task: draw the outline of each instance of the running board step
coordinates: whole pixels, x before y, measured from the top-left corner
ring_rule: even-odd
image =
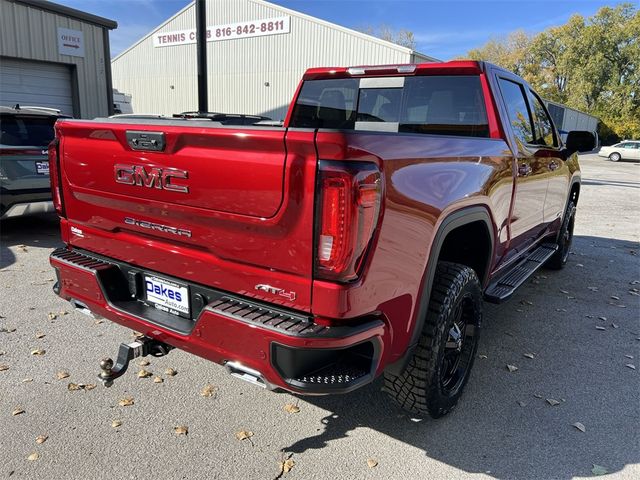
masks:
[[[514,267],[507,273],[489,285],[485,291],[484,296],[485,300],[492,303],[501,303],[509,299],[517,289],[553,255],[558,249],[558,245],[551,243],[546,243],[541,245],[534,250],[523,260]]]

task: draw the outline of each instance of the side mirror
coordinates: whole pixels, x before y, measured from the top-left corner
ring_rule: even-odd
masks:
[[[566,151],[567,157],[576,152],[586,152],[594,150],[596,146],[596,137],[592,132],[586,131],[570,131],[567,136],[566,142]]]

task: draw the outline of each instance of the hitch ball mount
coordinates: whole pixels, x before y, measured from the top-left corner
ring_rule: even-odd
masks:
[[[151,355],[156,357],[160,357],[168,354],[173,347],[165,343],[143,336],[128,344],[122,343],[119,348],[117,359],[115,365],[111,358],[105,358],[100,363],[101,372],[98,376],[105,387],[109,387],[113,385],[114,380],[122,376],[127,370],[130,362],[136,358]]]

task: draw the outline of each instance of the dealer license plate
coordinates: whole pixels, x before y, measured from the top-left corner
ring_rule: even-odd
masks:
[[[172,281],[152,276],[144,276],[144,282],[147,301],[153,304],[157,308],[163,311],[176,315],[185,316],[189,316],[190,312],[189,301],[189,291],[187,286],[181,285]]]
[[[36,173],[40,175],[49,175],[50,172],[49,167],[49,162],[47,161],[36,161],[35,164],[36,169]]]

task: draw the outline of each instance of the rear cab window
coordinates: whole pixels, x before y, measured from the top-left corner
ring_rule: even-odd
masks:
[[[393,132],[474,137],[490,137],[489,127],[480,78],[476,75],[432,75],[430,76],[366,77],[354,79],[306,80],[303,85],[292,114],[290,128],[319,128]]]
[[[2,114],[0,117],[0,146],[21,147],[27,146],[42,147],[46,146],[54,139],[54,124],[57,118],[53,116],[19,115],[8,114]]]

